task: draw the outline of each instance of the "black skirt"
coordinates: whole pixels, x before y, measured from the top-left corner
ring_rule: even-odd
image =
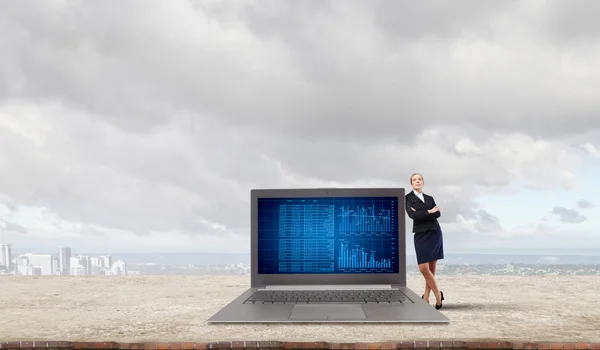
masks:
[[[420,264],[442,259],[444,258],[443,237],[441,228],[438,223],[437,228],[428,230],[423,232],[418,232],[414,234],[414,242],[416,255],[418,264]]]

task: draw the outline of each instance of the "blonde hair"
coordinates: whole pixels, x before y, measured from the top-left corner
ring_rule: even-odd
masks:
[[[423,176],[419,173],[414,173],[410,176],[410,180],[409,180],[411,185],[412,185],[413,177],[413,176],[418,175],[422,177],[424,183],[424,179]]]

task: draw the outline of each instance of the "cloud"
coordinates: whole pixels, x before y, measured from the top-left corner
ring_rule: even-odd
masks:
[[[597,11],[600,11],[600,5],[597,1],[589,0],[585,0],[580,4],[585,7],[587,11],[581,11],[565,3],[554,3],[548,7],[547,16],[542,17],[544,28],[550,37],[556,42],[562,45],[570,44],[575,45],[587,44],[596,42],[600,37],[597,32],[598,26],[593,20]]]
[[[13,103],[0,108],[1,123],[0,179],[3,184],[2,191],[15,202],[27,206],[42,206],[51,210],[62,219],[145,235],[176,230],[192,235],[248,234],[249,189],[259,187],[408,186],[408,176],[415,170],[425,174],[425,191],[433,194],[442,209],[442,222],[454,222],[461,216],[482,221],[476,228],[484,232],[495,224],[464,191],[474,185],[484,188],[505,188],[517,177],[552,188],[571,179],[560,172],[552,172],[547,169],[569,169],[573,161],[564,145],[536,140],[524,135],[490,135],[487,140],[473,138],[470,145],[482,151],[468,154],[456,153],[455,146],[465,140],[466,132],[457,128],[432,129],[417,136],[424,140],[415,145],[383,140],[371,143],[358,140],[308,140],[259,128],[231,127],[212,119],[199,119],[184,115],[174,116],[169,124],[152,132],[140,133],[122,129],[98,116],[60,105],[33,106]]]
[[[17,223],[7,220],[3,218],[0,218],[0,227],[4,230],[8,232],[12,232],[21,234],[25,234],[28,233],[28,229],[23,226]]]
[[[499,218],[482,209],[478,209],[480,210],[468,211],[456,215],[456,220],[445,224],[442,221],[442,228],[445,233],[447,231],[451,234],[447,237],[455,242],[459,242],[462,240],[471,240],[475,238],[488,237],[505,237],[511,234],[502,227]]]
[[[502,227],[497,216],[492,215],[484,210],[479,210],[476,216],[478,220],[477,224],[475,226],[478,231],[483,232],[492,232],[501,231]]]
[[[34,6],[26,2],[0,2],[0,53],[4,59],[0,72],[0,195],[11,208],[39,214],[49,226],[58,223],[74,234],[116,237],[116,232],[131,232],[144,237],[177,233],[197,237],[247,237],[249,230],[249,189],[261,187],[384,186],[409,186],[408,175],[419,171],[425,176],[425,192],[434,196],[442,211],[442,223],[463,225],[483,234],[502,229],[500,221],[476,201],[478,195],[515,190],[515,183],[539,190],[578,187],[575,172],[587,153],[598,151],[589,140],[599,139],[600,120],[596,117],[600,102],[592,92],[600,89],[599,45],[582,29],[561,30],[561,6],[551,3],[488,3],[440,5],[369,2],[261,2],[173,1],[167,4],[127,2],[117,6],[96,2],[50,2]],[[568,11],[568,16],[575,22],[590,15]],[[449,20],[446,10],[458,8],[459,19]]]
[[[551,226],[544,223],[539,223],[537,227],[537,230],[543,232],[551,231],[556,230],[556,227]]]
[[[591,156],[598,158],[600,158],[600,150],[590,143],[586,143],[580,146]]]
[[[29,114],[29,121],[15,118],[8,124],[14,126],[12,130],[5,128],[0,129],[2,148],[4,152],[0,165],[3,192],[19,203],[30,206],[41,205],[52,209],[64,219],[132,231],[140,234],[177,229],[195,234],[201,234],[221,231],[219,223],[227,219],[227,225],[234,229],[245,226],[245,211],[239,202],[247,202],[248,193],[237,188],[240,184],[231,178],[236,170],[243,168],[249,173],[253,170],[242,162],[244,158],[221,159],[207,150],[220,143],[225,154],[230,140],[222,135],[212,137],[202,130],[206,126],[197,122],[197,129],[187,135],[176,128],[163,128],[151,137],[141,137],[121,130],[112,125],[73,110],[46,108],[42,114]],[[20,134],[15,130],[28,129],[39,131],[38,140],[44,139],[43,145],[38,145],[27,135]],[[240,180],[244,180],[244,173],[234,176]],[[203,135],[200,139],[194,138],[197,131]],[[175,127],[185,128],[188,124],[182,123]],[[254,169],[262,169],[258,163]],[[62,115],[73,115],[69,119]],[[227,212],[221,209],[229,206]]]
[[[530,29],[549,19],[540,18],[540,11],[553,13],[554,4],[465,5],[465,21],[447,20],[445,8],[421,4],[383,6],[379,3],[308,3],[301,5],[274,2],[222,4],[213,2],[195,6],[187,1],[173,1],[166,4],[122,5],[118,7],[101,3],[50,3],[42,7],[24,3],[1,5],[6,41],[1,48],[8,73],[0,82],[0,96],[9,99],[26,99],[30,101],[59,101],[104,117],[108,121],[127,130],[146,131],[168,125],[172,113],[190,113],[220,120],[226,125],[255,126],[307,139],[362,139],[401,138],[409,142],[429,125],[477,124],[503,132],[525,132],[537,137],[555,137],[600,126],[593,112],[600,104],[588,91],[598,86],[596,59],[600,48],[596,45],[564,43],[547,39],[553,33]],[[441,19],[430,26],[416,19],[425,16]],[[515,12],[522,16],[519,22],[514,21]],[[366,122],[375,115],[377,122]]]
[[[591,208],[595,207],[595,205],[589,201],[584,199],[582,199],[578,201],[578,207],[584,209]]]
[[[583,222],[587,220],[585,216],[580,215],[576,210],[572,209],[568,209],[563,207],[558,207],[558,206],[553,208],[552,213],[559,216],[560,221],[564,222],[565,223],[579,223]]]

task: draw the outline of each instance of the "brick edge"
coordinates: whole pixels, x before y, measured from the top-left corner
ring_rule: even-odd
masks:
[[[92,349],[115,350],[184,350],[207,349],[596,349],[600,350],[600,342],[569,342],[565,343],[555,342],[514,342],[500,341],[400,341],[380,342],[366,342],[348,343],[326,342],[292,342],[270,341],[225,341],[203,342],[83,342],[61,341],[0,341],[0,349],[23,350],[43,349],[50,350],[87,350]]]

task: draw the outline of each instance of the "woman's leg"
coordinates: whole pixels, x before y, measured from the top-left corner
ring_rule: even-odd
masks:
[[[433,291],[436,298],[436,305],[442,304],[441,303],[441,295],[439,292],[435,279],[435,277],[430,269],[429,261],[418,265],[420,271],[424,277],[426,281],[426,283],[430,290]],[[425,300],[428,301],[427,297]]]
[[[437,263],[437,259],[433,261],[429,262],[429,269],[434,276],[435,276]],[[429,300],[431,288],[430,288],[428,283],[426,283],[425,288],[424,299],[428,302]]]

